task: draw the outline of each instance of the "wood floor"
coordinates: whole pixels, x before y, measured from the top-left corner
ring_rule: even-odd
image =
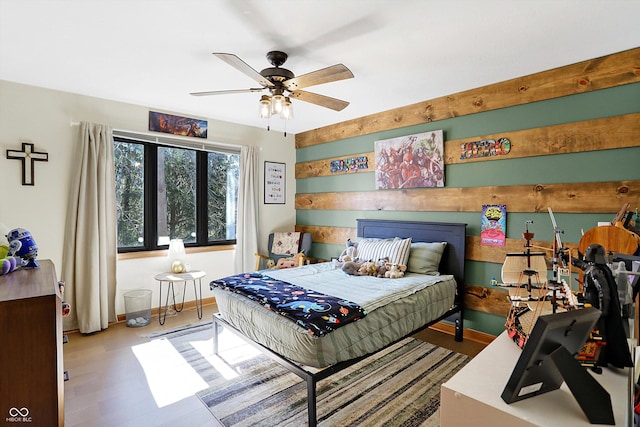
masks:
[[[89,426],[93,427],[154,426],[192,426],[220,426],[196,396],[191,396],[159,408],[148,384],[145,373],[133,351],[134,347],[150,341],[145,336],[156,331],[172,329],[184,324],[199,322],[195,309],[186,309],[174,317],[167,317],[165,325],[160,326],[156,316],[147,327],[129,328],[122,322],[111,326],[105,331],[88,335],[76,333],[68,334],[69,341],[64,346],[64,365],[71,379],[65,382],[65,426],[70,427]],[[466,340],[457,344],[451,335],[431,330],[419,333],[419,338],[464,354],[475,356],[485,345]],[[203,321],[208,319],[217,310],[215,305],[204,306]]]

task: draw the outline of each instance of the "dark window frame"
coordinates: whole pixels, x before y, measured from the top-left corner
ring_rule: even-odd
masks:
[[[208,241],[208,202],[207,198],[208,164],[207,155],[212,152],[218,152],[228,154],[240,155],[240,150],[204,150],[180,144],[175,145],[124,136],[113,135],[114,141],[139,144],[144,147],[144,226],[144,242],[143,246],[123,247],[117,247],[118,253],[132,253],[154,251],[168,249],[168,244],[158,245],[158,237],[157,228],[148,224],[157,224],[157,186],[158,148],[176,148],[196,151],[196,242],[184,243],[185,247],[211,247],[236,244],[236,239],[227,239]]]

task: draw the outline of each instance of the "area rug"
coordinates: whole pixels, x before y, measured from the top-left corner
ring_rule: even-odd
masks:
[[[198,333],[203,332],[207,333],[207,328],[211,328],[213,323],[212,320],[204,320],[206,321],[185,324],[174,328],[165,330],[161,330],[147,334],[141,335],[149,339],[165,338],[170,339],[174,339],[184,335],[190,334],[194,334]],[[211,337],[211,331],[209,331],[209,337]]]
[[[319,426],[439,426],[440,386],[468,362],[471,358],[412,338],[408,338],[317,384],[317,413]],[[210,386],[196,394],[219,422],[228,427],[255,426],[307,426],[306,383],[229,332],[223,330],[220,336],[220,357],[213,355],[207,341],[204,355],[202,344],[211,333],[211,323],[164,334],[159,339],[168,339],[179,352]]]

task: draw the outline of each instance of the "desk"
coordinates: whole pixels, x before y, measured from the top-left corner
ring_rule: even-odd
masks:
[[[516,345],[504,332],[474,358],[454,376],[442,385],[441,390],[440,423],[441,427],[471,425],[475,427],[512,426],[542,426],[546,427],[555,426],[570,427],[583,426],[592,426],[565,383],[557,390],[507,405],[501,398],[502,392],[522,351]],[[616,426],[628,426],[631,419],[631,368],[616,370],[605,368],[601,375],[592,374],[611,396]]]
[[[190,272],[177,274],[171,273],[162,273],[155,276],[155,280],[159,281],[159,296],[158,317],[160,325],[164,325],[169,305],[169,296],[172,295],[173,299],[173,308],[176,312],[180,312],[183,310],[187,283],[189,280],[193,282],[198,319],[202,319],[202,298],[201,279],[207,274],[203,271],[192,271]],[[182,302],[179,309],[177,306],[175,297],[174,282],[184,282]],[[162,288],[163,282],[167,282],[167,291],[163,314],[161,316],[162,298]]]

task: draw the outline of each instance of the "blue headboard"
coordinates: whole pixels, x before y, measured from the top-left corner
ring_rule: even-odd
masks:
[[[395,237],[406,238],[411,237],[413,242],[448,242],[440,263],[440,273],[445,274],[450,274],[454,276],[459,287],[464,285],[466,234],[466,223],[449,223],[393,220],[363,219],[357,219],[357,236],[363,238],[391,238]]]

